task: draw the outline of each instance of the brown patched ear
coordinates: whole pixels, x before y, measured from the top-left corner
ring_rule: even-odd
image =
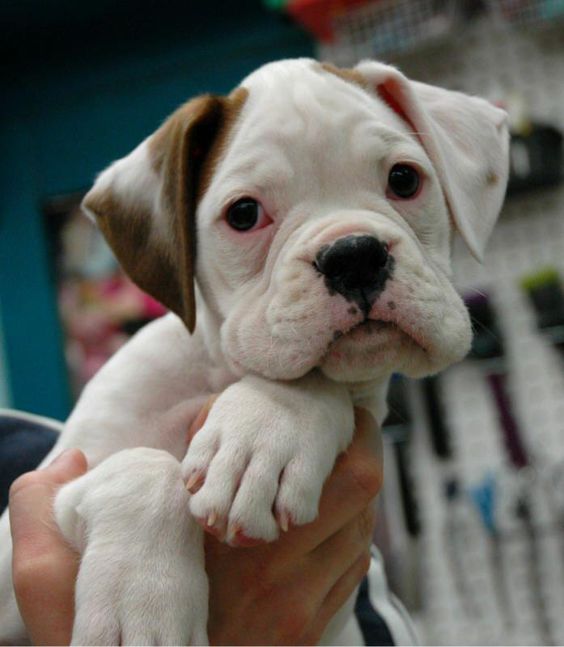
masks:
[[[207,95],[195,98],[182,106],[151,136],[143,142],[129,155],[113,164],[101,174],[83,201],[84,210],[94,217],[123,268],[136,284],[182,318],[188,329],[193,332],[196,321],[194,280],[196,248],[195,217],[197,202],[227,141],[227,134],[246,97],[246,91],[239,89],[227,97]]]

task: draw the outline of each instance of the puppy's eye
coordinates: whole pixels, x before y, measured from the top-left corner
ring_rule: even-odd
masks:
[[[227,223],[235,230],[243,232],[249,231],[267,226],[271,221],[265,214],[262,205],[252,198],[245,197],[238,200],[227,209],[226,216]]]
[[[388,189],[391,198],[407,199],[413,197],[417,192],[421,183],[418,171],[412,166],[405,164],[395,164],[390,170],[388,178]]]

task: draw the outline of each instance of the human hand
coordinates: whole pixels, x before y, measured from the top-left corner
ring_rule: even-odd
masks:
[[[330,620],[353,592],[366,572],[370,563],[369,549],[374,521],[373,500],[382,484],[382,454],[379,434],[374,421],[367,411],[356,409],[356,432],[351,446],[339,459],[324,487],[318,519],[309,525],[290,529],[276,542],[249,548],[233,548],[206,534],[206,568],[210,582],[210,611],[208,627],[210,643],[215,645],[228,644],[317,644]],[[210,400],[193,425],[190,435],[194,435],[203,424],[214,400]]]
[[[52,514],[52,505],[55,492],[61,485],[84,474],[87,469],[86,458],[78,449],[65,451],[46,468],[24,474],[14,481],[10,489],[9,511],[13,545],[13,581],[18,607],[32,643],[42,645],[66,645],[70,643],[74,613],[74,586],[78,570],[79,557],[61,537]]]
[[[356,435],[347,453],[341,456],[324,489],[318,518],[313,524],[291,529],[276,543],[250,548],[230,548],[210,536],[206,537],[206,566],[210,580],[210,619],[208,628],[211,644],[316,644],[329,621],[359,583],[369,564],[369,548],[374,516],[371,501],[380,489],[382,475],[381,452],[373,420],[365,411],[356,410]],[[78,569],[78,555],[63,541],[52,517],[52,503],[55,492],[63,484],[83,474],[87,468],[85,456],[79,450],[68,450],[46,468],[23,475],[13,483],[10,493],[10,515],[13,543],[13,566],[14,586],[20,612],[32,643],[46,645],[69,644],[74,616],[74,586]],[[193,427],[193,433],[203,424],[209,406],[204,409]]]

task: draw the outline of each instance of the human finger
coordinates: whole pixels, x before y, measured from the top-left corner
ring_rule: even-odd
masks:
[[[314,616],[318,615],[326,603],[326,599],[335,588],[338,583],[346,576],[359,559],[369,551],[371,545],[375,514],[372,504],[366,508],[363,512],[300,561],[300,571],[303,576],[301,587],[308,600],[314,603]]]
[[[339,579],[328,593],[321,605],[318,613],[311,626],[306,644],[317,644],[330,621],[355,591],[366,574],[370,566],[370,554],[369,550],[365,550],[354,562],[350,567]]]
[[[74,588],[78,567],[78,559],[76,554],[61,536],[52,516],[52,502],[57,489],[63,484],[83,474],[87,468],[86,457],[78,450],[69,450],[62,454],[46,468],[22,475],[13,484],[10,490],[10,521],[13,544],[13,582],[19,609],[34,644],[68,644],[71,636],[74,610]]]
[[[320,588],[325,587],[327,593],[340,578],[352,565],[371,545],[376,515],[375,506],[373,501],[353,519],[308,554],[307,558],[309,576]]]

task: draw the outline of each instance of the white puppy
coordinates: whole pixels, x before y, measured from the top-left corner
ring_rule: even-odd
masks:
[[[81,447],[93,469],[58,492],[55,517],[64,535],[83,554],[77,585],[73,642],[87,644],[185,644],[206,642],[207,590],[201,529],[194,517],[234,545],[253,539],[274,540],[290,524],[305,524],[315,519],[321,490],[338,454],[352,441],[354,404],[369,408],[380,423],[385,415],[386,386],[392,371],[417,377],[436,372],[465,356],[472,336],[468,315],[449,279],[451,237],[457,229],[475,255],[481,255],[502,203],[507,176],[507,132],[504,112],[479,99],[410,81],[394,68],[371,61],[346,71],[301,58],[260,67],[228,97],[201,96],[185,104],[133,152],[104,171],[84,200],[85,210],[95,217],[128,274],[174,312],[145,328],[107,363],[86,389],[47,462],[66,447]],[[11,590],[6,517],[2,529],[0,632],[4,640],[21,640],[23,633]],[[186,431],[209,393],[221,392],[203,428],[187,448]],[[356,641],[349,604],[332,627],[328,641]]]

